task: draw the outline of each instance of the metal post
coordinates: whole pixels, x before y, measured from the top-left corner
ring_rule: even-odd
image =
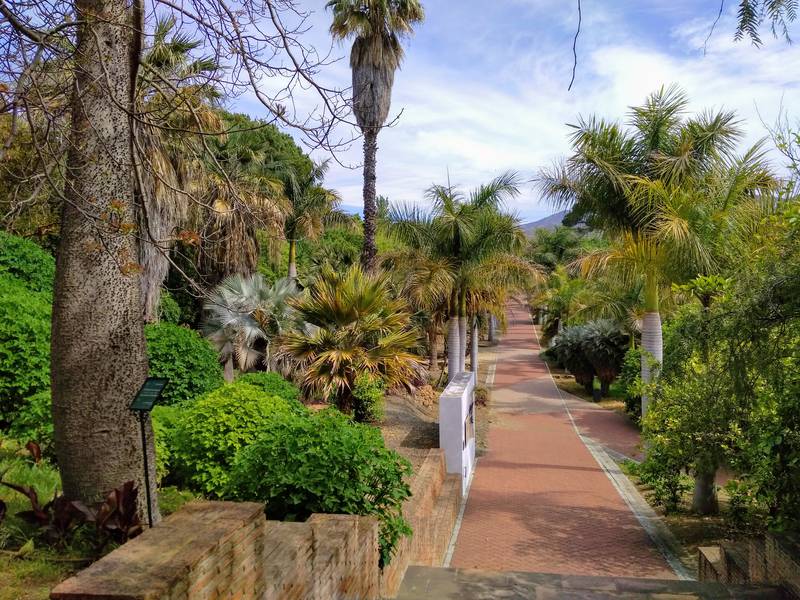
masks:
[[[151,529],[153,526],[153,522],[151,500],[151,495],[149,475],[148,455],[146,438],[145,423],[145,411],[139,411],[139,415],[143,453],[144,471],[144,477],[146,496],[148,523]]]

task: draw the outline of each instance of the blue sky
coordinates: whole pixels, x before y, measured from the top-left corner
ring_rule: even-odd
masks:
[[[782,105],[793,118],[800,119],[800,48],[770,39],[761,49],[733,41],[735,1],[727,0],[728,9],[703,53],[703,44],[718,11],[718,3],[707,0],[583,0],[584,22],[578,49],[579,61],[576,82],[571,92],[567,91],[572,65],[571,46],[577,20],[576,2],[567,0],[427,0],[427,21],[405,42],[407,57],[395,81],[392,114],[403,113],[396,125],[379,134],[378,192],[400,202],[423,202],[423,192],[432,182],[445,183],[449,172],[451,182],[468,189],[510,168],[519,171],[527,180],[569,150],[565,123],[573,122],[578,114],[624,119],[627,109],[663,84],[678,83],[691,95],[693,111],[711,108],[735,109],[743,120],[746,132],[741,149],[767,134],[759,119],[772,124]],[[346,209],[357,211],[361,203],[361,174],[358,168],[350,169],[335,165],[329,172],[328,185],[341,191]],[[301,7],[312,12],[307,40],[323,52],[332,45],[327,29],[330,17],[322,0],[300,1]],[[527,222],[554,212],[540,199],[532,182],[509,208]],[[328,67],[323,79],[341,87],[349,86],[350,77],[346,59]],[[338,157],[344,164],[357,166],[361,161],[358,143]],[[236,107],[259,117],[257,105],[242,97]],[[350,45],[333,45],[334,54],[347,57]]]

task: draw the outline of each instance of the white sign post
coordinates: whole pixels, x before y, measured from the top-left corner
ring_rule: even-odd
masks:
[[[468,483],[474,468],[476,449],[474,392],[476,379],[474,372],[461,372],[451,381],[440,397],[439,404],[439,445],[445,452],[447,473],[460,474],[462,481],[462,496],[466,494]]]

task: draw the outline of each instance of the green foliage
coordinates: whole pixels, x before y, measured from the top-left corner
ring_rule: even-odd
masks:
[[[642,352],[639,347],[631,347],[626,353],[624,357],[620,374],[619,381],[623,391],[626,412],[637,420],[641,417],[641,398],[642,392],[641,369],[641,360]]]
[[[55,260],[50,254],[31,241],[0,231],[0,277],[7,275],[17,278],[29,289],[38,292],[52,292],[55,269]]]
[[[226,385],[211,392],[184,407],[174,427],[170,460],[177,478],[199,492],[216,497],[221,496],[226,489],[232,464],[237,451],[253,443],[261,434],[269,423],[280,415],[297,413],[284,399],[267,395],[257,387],[244,383]]]
[[[648,448],[648,458],[644,463],[629,467],[633,474],[639,477],[640,481],[651,488],[652,499],[656,505],[663,507],[667,513],[675,512],[679,508],[684,495],[690,489],[691,483],[681,471],[680,460],[675,461],[675,456],[671,454],[668,447],[659,446]]]
[[[379,422],[383,417],[383,401],[385,390],[384,382],[379,378],[365,373],[356,377],[353,392],[353,411],[355,420],[362,423]]]
[[[0,427],[10,424],[26,398],[49,388],[50,348],[50,326],[51,304],[48,296],[30,290],[19,280],[8,275],[0,275]]]
[[[299,388],[292,383],[283,378],[280,374],[273,372],[251,372],[239,376],[235,381],[236,384],[241,383],[248,384],[258,388],[268,395],[272,396],[276,396],[285,400],[290,403],[295,403],[299,402],[301,394]]]
[[[182,312],[181,307],[168,291],[162,289],[158,307],[159,320],[164,323],[180,324],[181,316]]]
[[[169,323],[146,325],[145,330],[150,371],[151,376],[169,378],[169,383],[164,392],[161,402],[168,405],[195,399],[204,393],[219,387],[223,383],[222,370],[216,353],[209,343],[195,331]]]
[[[382,565],[388,564],[400,538],[412,532],[402,513],[402,504],[410,495],[410,489],[405,480],[411,473],[411,465],[397,453],[386,448],[379,430],[370,426],[355,424],[333,408],[309,416],[283,415],[270,420],[264,427],[258,440],[241,451],[237,457],[231,480],[231,489],[239,499],[264,501],[269,518],[301,520],[315,513],[374,515],[381,521],[380,538]]]
[[[51,454],[53,443],[53,426],[51,410],[51,395],[49,390],[43,390],[25,399],[19,408],[9,428],[8,432],[11,437],[23,442],[34,441],[39,444],[44,453]]]
[[[151,413],[151,420],[154,434],[156,461],[156,471],[158,482],[163,481],[169,474],[172,468],[175,430],[184,410],[179,406],[168,406],[156,405]]]

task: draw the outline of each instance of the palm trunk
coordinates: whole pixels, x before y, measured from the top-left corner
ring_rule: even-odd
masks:
[[[641,378],[643,383],[648,384],[654,382],[658,375],[658,370],[663,360],[663,347],[661,318],[659,311],[659,302],[657,282],[653,275],[647,274],[645,285],[645,312],[642,324],[642,335],[641,346],[643,350],[641,361]],[[642,393],[642,419],[646,416],[650,399],[648,393]]]
[[[224,366],[224,380],[228,383],[234,382],[235,377],[233,356],[231,355],[226,359]]]
[[[364,133],[363,204],[364,230],[364,238],[361,259],[362,268],[368,272],[374,271],[377,253],[376,239],[376,219],[377,215],[376,200],[376,161],[378,128],[365,128]]]
[[[451,382],[460,371],[460,363],[459,359],[460,345],[460,341],[458,319],[456,316],[451,316],[448,321],[447,344],[448,342],[448,383]]]
[[[715,480],[716,476],[716,469],[711,468],[709,469],[699,469],[695,474],[695,488],[693,496],[692,507],[693,512],[702,515],[708,515],[715,514],[718,510],[718,505]]]
[[[288,279],[296,280],[297,276],[296,259],[296,243],[297,243],[295,239],[288,239],[289,246],[288,253]]]
[[[462,287],[459,298],[458,317],[458,326],[460,347],[459,352],[459,372],[466,371],[467,334],[466,298],[466,290]]]
[[[438,353],[437,349],[438,337],[438,330],[436,324],[432,324],[428,328],[429,371],[434,371],[438,369]]]
[[[494,344],[496,336],[496,320],[493,314],[489,313],[488,318],[488,333],[487,337],[490,344]]]
[[[132,132],[133,89],[141,46],[136,34],[142,28],[130,3],[119,0],[77,0],[76,7],[78,22],[75,89],[71,103],[71,129],[65,189],[67,200],[63,205],[52,318],[51,377],[55,448],[65,497],[90,504],[103,500],[109,491],[132,479],[138,487],[140,511],[145,501],[141,443],[138,420],[127,408],[148,374],[143,326],[140,284],[136,262],[139,257],[138,234],[125,235],[121,226],[135,223],[135,176]],[[146,429],[151,481],[156,481],[152,429],[148,419]],[[156,520],[160,518],[155,493],[151,507]]]
[[[475,317],[473,321],[471,341],[471,371],[477,374],[478,372],[478,360],[479,336],[478,321]]]

